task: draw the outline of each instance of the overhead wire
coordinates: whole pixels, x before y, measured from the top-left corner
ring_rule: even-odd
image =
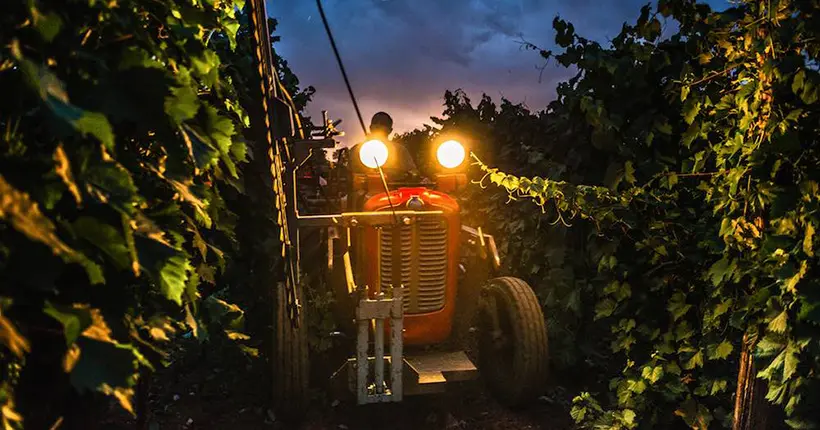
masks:
[[[342,60],[336,44],[322,5],[321,0],[316,0],[317,6],[325,29],[329,39],[336,59],[352,102],[358,118],[361,127],[365,135],[369,134],[365,124],[354,93],[348,77]],[[388,202],[393,214],[394,223],[398,223],[398,219],[396,215],[395,208],[390,197],[390,191],[383,171],[377,160],[375,159],[381,180]]]
[[[336,59],[355,110],[361,127],[365,135],[369,133],[364,121],[351,85],[349,80],[336,44],[333,36],[321,2],[321,0],[316,0],[317,6],[325,29],[328,36]]]

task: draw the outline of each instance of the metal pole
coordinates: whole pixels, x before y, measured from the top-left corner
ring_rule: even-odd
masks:
[[[367,403],[368,397],[368,390],[367,383],[369,375],[368,345],[369,341],[369,320],[363,318],[358,320],[357,355],[357,389],[358,403],[363,404]],[[360,300],[366,300],[366,294],[364,289],[359,289]]]
[[[374,346],[375,364],[375,390],[376,394],[384,394],[384,319],[376,317],[375,322]],[[384,299],[384,293],[380,292],[377,296],[377,300],[381,300]]]
[[[390,364],[391,376],[391,383],[390,388],[393,401],[397,402],[402,401],[403,391],[402,379],[403,359],[403,291],[401,286],[397,287],[391,287],[393,301],[391,313],[391,360]]]

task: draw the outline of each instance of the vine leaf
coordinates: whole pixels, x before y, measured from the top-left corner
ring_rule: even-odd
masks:
[[[697,367],[702,367],[704,363],[703,359],[703,355],[702,351],[698,351],[685,363],[683,367],[687,370],[691,370]]]
[[[682,292],[678,291],[671,297],[667,307],[667,309],[672,315],[674,321],[678,320],[683,316],[691,309],[692,305],[685,303],[686,297]]]
[[[206,169],[213,165],[219,157],[219,153],[211,144],[203,131],[197,127],[192,126],[188,124],[184,124],[181,129],[181,133],[187,144],[195,165],[199,169]]]
[[[635,169],[632,161],[626,161],[624,165],[624,176],[626,180],[630,185],[634,185],[636,181],[635,174]]]
[[[63,326],[68,349],[64,362],[65,371],[70,372],[70,379],[75,388],[81,391],[89,390],[102,392],[107,395],[113,395],[127,411],[133,413],[133,407],[130,400],[133,395],[134,380],[132,376],[143,359],[133,347],[117,343],[112,337],[112,333],[102,316],[100,309],[93,309],[86,305],[75,305],[71,306],[57,305],[47,302],[44,309],[45,313],[60,322]]]
[[[209,316],[209,320],[215,322],[221,327],[234,332],[241,332],[244,328],[244,312],[238,306],[226,302],[213,296],[209,296],[202,302]]]
[[[700,111],[701,107],[701,102],[697,98],[693,97],[686,100],[684,104],[683,110],[683,114],[684,120],[687,124],[691,125]]]
[[[164,104],[164,110],[168,116],[175,125],[180,125],[185,121],[194,118],[200,106],[199,100],[194,89],[186,85],[176,87],[172,87],[170,91],[171,94],[166,97]]]
[[[756,348],[758,355],[771,355],[772,351],[778,351],[782,350],[786,346],[783,342],[777,339],[777,336],[767,335],[757,343]]]
[[[734,348],[732,344],[728,340],[724,340],[716,346],[714,351],[709,358],[713,360],[721,360],[726,358],[730,355]]]
[[[608,298],[598,302],[595,307],[595,320],[611,316],[616,307],[616,302]]]
[[[82,197],[73,176],[70,162],[62,144],[59,144],[55,150],[53,158],[55,165],[55,171],[74,198],[78,205],[82,204]]]
[[[232,138],[235,134],[235,130],[232,121],[220,115],[216,109],[210,106],[203,106],[203,109],[199,112],[204,113],[203,118],[203,122],[205,125],[205,130],[211,140],[211,146],[217,149],[223,162],[227,167],[232,177],[238,178],[236,167],[231,158],[231,147],[233,144]]]
[[[163,266],[158,271],[161,290],[168,299],[179,305],[182,305],[182,296],[184,292],[188,275],[192,268],[188,259],[183,254],[177,254],[167,260]]]
[[[798,315],[799,320],[808,322],[816,326],[820,326],[820,301],[816,300],[807,300],[802,301]]]
[[[72,225],[73,232],[101,250],[114,262],[116,268],[123,270],[131,268],[132,264],[130,252],[124,239],[117,229],[86,215],[77,219]]]
[[[22,336],[10,320],[0,314],[0,343],[8,348],[13,354],[19,358],[31,350],[28,340]]]
[[[75,106],[70,103],[62,82],[46,68],[38,65],[22,56],[18,42],[13,40],[11,52],[13,56],[18,62],[32,89],[40,96],[41,100],[56,117],[68,124],[84,136],[91,135],[97,138],[108,150],[113,150],[114,144],[114,135],[110,124],[104,114],[84,110]]]
[[[642,371],[642,377],[648,380],[652,384],[656,383],[664,375],[664,371],[662,366],[645,366]]]
[[[725,256],[712,265],[708,272],[710,278],[712,282],[713,286],[718,286],[730,273],[732,269],[732,265],[730,265],[730,260]]]
[[[70,378],[72,385],[80,391],[97,391],[116,397],[123,408],[133,413],[132,399],[134,380],[132,376],[136,371],[139,364],[138,354],[132,346],[109,342],[83,337],[77,342],[81,352],[71,372]]]
[[[633,410],[629,409],[625,409],[622,414],[622,417],[625,423],[629,426],[633,426],[635,422],[636,414]]]
[[[186,289],[186,285],[191,269],[190,260],[185,252],[176,249],[169,244],[165,243],[142,236],[135,236],[135,243],[141,267],[142,267],[160,289],[164,297],[178,305],[182,305],[182,298]]]
[[[777,333],[785,333],[787,328],[788,314],[786,310],[784,310],[776,317],[771,320],[768,325],[768,330]]]
[[[694,400],[691,396],[675,411],[675,415],[682,417],[685,423],[691,428],[701,430],[706,430],[713,418],[711,413],[708,408]]]
[[[48,246],[55,255],[62,257],[64,261],[80,264],[84,267],[89,278],[93,284],[103,283],[104,279],[101,267],[90,260],[84,255],[65,244],[57,235],[55,226],[50,219],[41,212],[37,203],[31,200],[29,195],[14,188],[0,174],[0,218],[9,222],[13,228],[30,239]]]
[[[45,13],[41,12],[37,7],[32,4],[30,7],[30,14],[35,27],[45,42],[51,42],[61,30],[63,22],[59,15],[52,11]]]
[[[814,256],[813,245],[813,239],[815,232],[814,226],[810,221],[806,225],[805,233],[803,243],[802,242],[804,252],[809,256]]]
[[[70,346],[75,343],[80,336],[92,323],[91,313],[89,309],[81,307],[72,307],[46,302],[43,312],[56,320],[62,324],[64,332],[64,337],[66,341],[66,345]]]
[[[89,165],[82,173],[78,175],[85,184],[86,191],[95,199],[101,203],[109,204],[121,213],[130,216],[136,216],[135,203],[139,203],[140,199],[137,187],[127,169],[120,164],[113,160],[106,160]]]
[[[784,365],[782,381],[785,382],[793,377],[796,371],[799,362],[799,358],[797,354],[797,350],[791,342],[783,353],[785,354],[784,361]]]
[[[195,56],[191,57],[191,63],[193,67],[193,72],[199,76],[204,85],[211,87],[218,81],[218,73],[220,62],[219,56],[213,50],[207,49],[203,51],[202,56]]]
[[[230,47],[232,50],[236,48],[236,36],[240,25],[238,21],[231,19],[225,20],[222,23],[229,41]],[[241,10],[242,6],[237,7]]]

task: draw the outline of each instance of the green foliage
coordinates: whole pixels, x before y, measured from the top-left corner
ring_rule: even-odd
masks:
[[[67,395],[60,381],[48,377],[63,371],[77,392],[92,391],[115,396],[125,408],[132,411],[131,398],[139,367],[151,368],[163,358],[163,344],[178,330],[200,330],[199,300],[225,271],[224,250],[235,248],[234,221],[224,197],[240,189],[240,167],[248,153],[241,133],[249,123],[236,99],[240,86],[232,78],[228,52],[237,47],[243,1],[60,1],[40,0],[7,4],[0,22],[0,94],[0,284],[2,353],[0,365],[21,375],[7,378],[5,369],[1,393],[3,428],[51,426],[63,411],[46,408],[50,399]],[[22,379],[54,390],[43,398],[15,397]],[[246,80],[254,75],[243,68]]]
[[[665,0],[642,10],[636,25],[626,25],[607,47],[576,35],[571,24],[555,19],[559,53],[539,52],[576,71],[576,75],[558,86],[558,99],[538,114],[505,101],[498,107],[486,95],[475,108],[462,92],[446,93],[445,119],[436,119],[443,133],[455,130],[471,134],[479,168],[476,183],[501,187],[505,194],[476,190],[463,201],[466,222],[482,224],[499,238],[510,271],[527,276],[545,302],[556,366],[609,380],[608,388],[586,380],[595,396],[585,393],[575,399],[572,415],[585,428],[703,428],[730,424],[738,356],[744,333],[758,339],[754,354],[769,389],[767,399],[783,408],[793,427],[817,422],[820,357],[816,240],[819,201],[817,140],[820,115],[817,105],[819,4],[815,1],[743,1],[722,12],[684,0]],[[526,205],[508,205],[509,200],[532,199],[546,215],[534,218]],[[679,25],[679,33],[661,39],[661,21]]]

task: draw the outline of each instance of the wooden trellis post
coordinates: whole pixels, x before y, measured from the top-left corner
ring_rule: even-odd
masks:
[[[744,335],[739,364],[739,370],[734,410],[733,430],[769,430],[769,422],[770,404],[766,399],[767,387],[765,381],[756,378],[757,370],[752,353],[758,336],[750,337],[748,333]]]

